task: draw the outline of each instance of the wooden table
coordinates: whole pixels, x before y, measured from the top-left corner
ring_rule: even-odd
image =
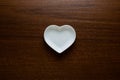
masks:
[[[0,0],[0,80],[120,80],[120,23],[120,0]],[[43,33],[46,27],[51,24],[62,25],[68,24],[74,27],[77,33],[77,38],[75,43],[67,50],[62,54],[58,54],[51,49],[51,48],[47,46],[43,39]]]

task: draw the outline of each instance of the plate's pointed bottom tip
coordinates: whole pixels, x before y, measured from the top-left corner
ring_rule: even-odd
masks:
[[[58,54],[62,54],[64,51],[56,51]]]

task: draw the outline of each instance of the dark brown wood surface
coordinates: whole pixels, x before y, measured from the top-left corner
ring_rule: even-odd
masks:
[[[120,0],[0,0],[0,80],[120,80]],[[75,43],[66,51],[63,54],[59,55],[46,45],[43,39],[43,33],[46,27],[51,24],[62,25],[68,24],[73,26],[77,33],[77,38]]]

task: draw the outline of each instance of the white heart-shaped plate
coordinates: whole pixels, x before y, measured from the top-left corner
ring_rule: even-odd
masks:
[[[74,42],[76,38],[76,33],[73,27],[69,25],[58,26],[56,25],[51,25],[47,27],[44,32],[44,39],[47,44],[53,49],[57,52],[60,53],[61,53],[71,46]]]

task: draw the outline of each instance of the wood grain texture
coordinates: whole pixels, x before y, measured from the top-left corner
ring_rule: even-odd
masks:
[[[120,0],[55,0],[0,0],[0,80],[120,80],[120,24]],[[67,24],[72,25],[75,29],[77,33],[77,38],[75,44],[62,54],[60,55],[56,54],[52,49],[47,46],[43,39],[43,34],[44,30],[47,26],[52,24],[61,25]]]

